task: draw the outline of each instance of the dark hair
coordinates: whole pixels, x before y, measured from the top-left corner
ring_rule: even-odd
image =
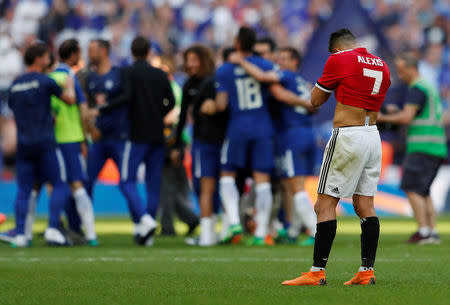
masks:
[[[268,37],[264,37],[262,38],[257,40],[256,43],[257,44],[268,44],[270,48],[271,52],[273,52],[277,49],[277,45],[275,41],[272,38]]]
[[[232,47],[228,47],[224,49],[223,48],[222,55],[222,60],[225,62],[227,62],[229,58],[230,55],[234,52],[235,52],[235,49]]]
[[[58,52],[59,56],[62,61],[69,59],[72,54],[77,53],[81,50],[80,49],[79,42],[75,39],[68,39],[63,42],[60,46]]]
[[[348,28],[343,28],[339,30],[334,32],[330,35],[330,36],[328,49],[330,53],[333,53],[333,50],[338,42],[356,42],[356,38]]]
[[[33,65],[36,59],[43,56],[50,51],[48,49],[45,43],[37,43],[32,45],[26,49],[24,57],[24,61],[26,66],[29,66]]]
[[[150,51],[150,40],[142,36],[137,36],[133,41],[131,46],[131,50],[132,54],[135,58],[141,59],[145,59],[148,55]]]
[[[51,69],[55,63],[55,57],[53,53],[51,53],[49,54],[50,62],[47,68],[47,69]]]
[[[240,45],[241,51],[246,52],[252,52],[253,50],[254,45],[256,41],[256,33],[252,28],[243,26],[245,27],[240,27],[239,33],[238,31],[237,39]]]
[[[111,45],[109,41],[108,40],[100,39],[95,39],[90,42],[95,42],[100,46],[98,47],[105,49],[109,55],[110,52],[111,46]]]
[[[418,56],[417,56],[410,52],[405,52],[399,55],[398,55],[396,59],[404,61],[405,65],[408,67],[413,67],[416,69],[418,69],[419,60]]]
[[[301,53],[296,49],[292,47],[284,47],[279,49],[279,52],[287,52],[289,53],[291,58],[298,61],[298,66],[300,66],[302,62],[302,58],[303,60]]]
[[[214,74],[215,70],[215,60],[213,51],[209,47],[199,44],[197,44],[192,46],[185,50],[183,54],[183,59],[186,63],[188,54],[191,53],[195,54],[199,58],[200,64],[199,74],[196,76],[202,77],[206,77]]]

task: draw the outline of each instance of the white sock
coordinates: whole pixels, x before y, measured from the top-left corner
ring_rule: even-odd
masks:
[[[25,236],[27,240],[31,241],[33,238],[33,227],[35,219],[36,214],[36,210],[38,195],[39,195],[37,191],[33,190],[30,195],[29,200],[28,212],[26,216],[25,227]]]
[[[235,225],[240,224],[239,211],[239,193],[235,181],[234,177],[227,176],[220,178],[220,195],[222,200],[222,204],[224,205],[228,220],[229,225]]]
[[[271,184],[266,182],[256,185],[255,190],[256,196],[255,201],[256,215],[255,219],[256,223],[255,237],[260,238],[265,238],[268,232],[268,227],[272,210],[272,201],[273,201],[271,188]]]
[[[438,233],[437,229],[436,228],[432,228],[430,231],[430,235],[431,234],[437,235]]]
[[[428,227],[420,227],[418,230],[419,234],[424,237],[430,235],[430,228]]]
[[[216,229],[218,221],[218,215],[216,214],[212,214],[211,218],[212,220],[212,225],[211,223],[212,231],[213,232],[215,236],[217,234]]]
[[[226,237],[228,232],[229,224],[227,216],[225,212],[224,211],[221,215],[221,223],[220,238],[221,240],[225,238]]]
[[[325,268],[321,267],[318,267],[312,266],[310,270],[310,271],[314,272],[321,271],[325,271]]]
[[[365,271],[374,270],[374,268],[372,267],[364,267],[362,266],[360,267],[358,272]]]
[[[83,225],[85,230],[87,240],[93,240],[97,239],[95,228],[95,220],[92,202],[89,196],[84,188],[80,188],[73,193],[73,197],[75,201],[76,208],[80,216]]]
[[[212,217],[201,217],[200,220],[201,233],[200,234],[200,243],[212,243],[213,241],[214,234],[213,229],[214,222]]]
[[[315,236],[316,231],[317,217],[314,211],[313,207],[311,203],[308,195],[305,191],[301,191],[294,195],[294,206],[300,220],[306,227],[309,231],[311,236]]]
[[[301,223],[298,218],[297,216],[294,216],[292,220],[291,224],[288,229],[287,233],[289,238],[295,239],[296,238],[299,236],[301,227]]]

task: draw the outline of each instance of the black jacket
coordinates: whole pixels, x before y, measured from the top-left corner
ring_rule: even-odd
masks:
[[[130,141],[138,143],[143,143],[164,144],[164,133],[163,135],[164,125],[163,120],[165,116],[175,106],[175,101],[171,86],[166,73],[159,69],[152,67],[145,61],[139,60],[129,67],[125,68],[123,72],[124,78],[124,93],[129,105],[130,135]]]
[[[207,99],[211,99],[215,100],[216,94],[216,86],[215,78],[212,76],[205,79],[202,83],[199,89],[199,92],[196,96],[193,103],[194,131],[194,138],[201,141],[211,144],[222,144],[225,138],[228,121],[228,110],[211,115],[204,115],[200,113],[201,106]]]

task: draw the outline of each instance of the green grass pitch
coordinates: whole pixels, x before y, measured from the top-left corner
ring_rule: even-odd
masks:
[[[101,245],[97,248],[50,248],[43,246],[43,241],[35,238],[35,247],[27,249],[13,249],[6,245],[0,245],[0,304],[43,304],[47,305],[66,304],[132,304],[239,304],[325,304],[329,305],[340,304],[414,304],[427,305],[450,304],[450,216],[439,218],[439,225],[442,241],[442,245],[407,245],[403,242],[415,228],[413,220],[394,218],[381,218],[381,235],[376,265],[377,285],[369,287],[360,286],[344,287],[343,282],[351,278],[359,266],[360,251],[359,235],[360,231],[358,218],[338,218],[338,232],[327,268],[327,287],[284,287],[279,284],[284,280],[298,276],[303,271],[307,271],[311,264],[312,249],[286,245],[271,247],[221,246],[210,248],[200,248],[185,246],[181,237],[171,238],[157,237],[154,248],[144,248],[133,245],[131,237],[131,224],[127,218],[99,218],[97,226]],[[37,231],[44,229],[44,221],[38,221]],[[11,226],[10,222],[2,225],[1,230]]]

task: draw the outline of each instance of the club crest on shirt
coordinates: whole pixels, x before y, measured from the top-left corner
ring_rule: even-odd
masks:
[[[114,82],[110,79],[109,79],[105,81],[105,88],[109,90],[113,88],[114,84]]]

